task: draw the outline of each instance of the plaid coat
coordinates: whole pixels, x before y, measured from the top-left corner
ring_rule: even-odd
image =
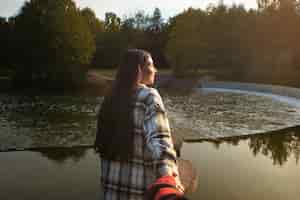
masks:
[[[160,95],[156,89],[148,87],[146,85],[140,84],[136,94],[137,96],[133,112],[134,114],[134,146],[132,159],[125,162],[108,160],[101,158],[101,178],[104,200],[142,200],[144,192],[148,186],[154,182],[159,177],[166,175],[178,175],[178,171],[176,154],[172,140],[166,111]],[[180,184],[179,175],[176,181]]]

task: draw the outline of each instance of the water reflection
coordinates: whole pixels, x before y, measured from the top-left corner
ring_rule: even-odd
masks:
[[[234,146],[238,146],[242,142],[247,142],[248,146],[250,150],[254,156],[263,155],[269,158],[273,161],[273,165],[277,165],[282,166],[293,156],[297,165],[299,160],[300,154],[300,126],[296,126],[298,127],[293,127],[285,129],[262,134],[243,136],[224,138],[220,139],[208,140],[187,140],[190,142],[199,142],[208,141],[213,144],[216,149],[219,149],[221,144],[225,143],[230,144]]]
[[[213,145],[212,141],[206,141],[199,143],[184,143],[182,150],[182,156],[186,159],[191,160],[199,175],[199,187],[197,191],[188,195],[192,199],[212,199],[237,200],[241,199],[246,200],[251,200],[255,199],[260,200],[266,199],[281,200],[285,199],[294,200],[299,200],[299,193],[300,175],[299,173],[300,167],[294,159],[294,154],[284,154],[295,148],[290,148],[282,144],[289,141],[279,141],[279,148],[277,143],[272,141],[272,137],[266,138],[262,136],[256,139],[262,142],[258,144],[260,150],[254,155],[251,143],[251,139],[239,139],[235,138],[230,140],[214,142],[218,145]],[[273,152],[277,152],[277,157],[270,156]],[[284,160],[282,165],[279,164],[278,160]],[[265,149],[268,153],[267,157],[265,154]]]
[[[300,146],[300,141],[299,136],[293,135],[278,135],[272,138],[268,137],[256,138],[250,140],[249,147],[251,148],[254,155],[258,154],[259,152],[265,155],[270,157],[273,161],[273,164],[277,164],[282,165],[286,162],[291,155],[294,155],[297,165],[299,160]]]
[[[242,199],[246,200],[261,199],[271,199],[275,200],[288,199],[295,200],[299,199],[299,191],[298,186],[300,183],[299,165],[297,165],[299,159],[300,139],[300,128],[292,128],[284,131],[279,131],[267,134],[217,139],[219,140],[211,140],[189,141],[184,143],[181,148],[181,157],[191,161],[198,172],[199,176],[199,189],[194,193],[189,195],[190,199],[216,199],[235,200]],[[0,193],[0,199],[23,199],[26,195],[26,199],[99,199],[101,192],[100,187],[99,160],[98,156],[92,149],[82,148],[49,148],[40,150],[20,152],[0,153],[0,159],[2,167],[0,169],[0,186],[2,189]],[[296,163],[292,158],[295,157]]]
[[[208,142],[213,145],[215,149],[219,149],[222,144],[229,144],[233,146],[239,146],[241,142],[246,143],[253,156],[261,155],[265,156],[273,161],[273,165],[277,165],[282,166],[292,157],[295,159],[295,163],[298,164],[299,159],[300,155],[300,127],[294,127],[281,130],[268,133],[244,136],[232,137],[217,139],[190,140],[186,140],[186,142],[191,143],[197,143]],[[83,157],[84,157],[88,147],[84,147],[69,148],[65,147],[57,148],[43,148],[39,150],[33,150],[39,152],[42,156],[54,161],[58,163],[63,163],[67,160],[70,159],[77,163]],[[176,141],[176,149],[179,155],[181,154],[182,143],[180,141]]]
[[[78,162],[84,157],[85,157],[87,150],[88,149],[83,147],[81,148],[48,148],[42,149],[38,151],[37,150],[34,152],[39,152],[42,156],[50,160],[54,161],[59,164],[64,164],[67,160],[71,159],[74,163]]]
[[[88,199],[92,200],[101,199],[99,164],[99,160],[91,149],[87,150],[70,151],[66,149],[56,150],[51,151],[49,148],[49,151],[43,151],[43,153],[30,151],[18,152],[0,153],[0,160],[1,164],[0,171],[0,200],[16,200],[25,199],[38,200],[43,199],[43,200]]]

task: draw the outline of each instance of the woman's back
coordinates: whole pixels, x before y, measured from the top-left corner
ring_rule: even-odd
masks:
[[[134,49],[130,49],[125,52],[121,60],[111,93],[105,99],[98,114],[97,134],[95,144],[101,156],[101,178],[104,194],[104,199],[112,200],[117,199],[143,199],[143,194],[147,187],[158,178],[164,176],[175,176],[179,186],[180,184],[176,156],[170,131],[169,123],[162,100],[157,90],[145,85],[153,85],[157,71],[152,60],[150,53],[142,50]]]
[[[104,199],[143,199],[143,194],[147,187],[156,180],[159,174],[171,173],[178,171],[176,163],[176,155],[171,138],[169,125],[164,106],[160,96],[156,89],[148,87],[144,85],[140,85],[137,90],[136,95],[136,101],[133,108],[134,129],[133,134],[133,153],[131,158],[126,161],[117,161],[101,158],[101,180],[104,192]]]

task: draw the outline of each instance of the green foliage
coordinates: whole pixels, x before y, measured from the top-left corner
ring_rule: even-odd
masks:
[[[163,21],[161,12],[159,8],[155,8],[153,13],[153,17],[151,19],[152,24],[159,26],[161,24],[162,24]]]
[[[191,70],[196,69],[197,64],[208,65],[211,59],[209,53],[211,50],[209,44],[209,34],[207,16],[206,18],[207,13],[206,13],[200,9],[197,10],[191,8],[186,11],[178,15],[172,19],[171,30],[170,29],[168,44],[167,42],[166,54],[176,74],[181,74]]]
[[[170,20],[167,48],[165,52],[177,75],[194,74],[201,69],[217,70],[222,71],[227,70],[233,72],[230,79],[241,80],[246,80],[266,82],[274,82],[283,84],[298,83],[296,73],[299,77],[300,61],[299,57],[300,49],[299,45],[300,21],[299,12],[295,3],[287,4],[280,2],[279,7],[269,6],[258,11],[251,10],[247,11],[243,6],[236,6],[228,7],[221,5],[214,7],[210,7],[206,10],[196,9],[191,8],[176,16]]]
[[[145,49],[151,52],[158,67],[163,66],[167,66],[167,64],[163,53],[163,49],[167,40],[167,32],[165,31],[166,27],[164,23],[159,9],[157,7],[154,11],[152,16],[146,15],[143,11],[139,11],[132,17],[126,17],[122,20],[114,13],[110,12],[106,13],[105,24],[105,31],[97,40],[97,51],[95,57],[95,61],[94,65],[98,67],[113,68],[117,67],[119,61],[120,55],[122,51],[128,48],[140,48]]]
[[[107,12],[109,13],[105,13],[105,28],[107,32],[115,32],[120,31],[121,24],[121,20],[116,14],[112,12]]]
[[[1,17],[0,15],[0,25],[2,25],[6,23],[6,18],[5,17]]]
[[[98,19],[95,14],[93,10],[89,8],[85,8],[81,10],[81,14],[85,19],[86,22],[89,26],[90,30],[96,40],[98,34],[99,34],[105,31],[105,26],[104,22]]]
[[[4,72],[11,70],[11,63],[13,52],[13,47],[12,49],[13,44],[13,40],[12,36],[13,30],[13,24],[3,17],[0,17],[0,61],[0,70],[1,72],[5,71]],[[5,73],[1,75],[5,75],[7,73]]]
[[[0,65],[1,69],[7,64],[6,60],[6,56],[7,56],[5,51],[7,47],[8,46],[6,41],[8,36],[8,29],[7,25],[6,18],[2,17],[0,17],[0,45],[1,43],[0,50]]]
[[[257,4],[259,9],[262,10],[271,8],[276,9],[290,9],[294,10],[295,9],[299,9],[300,3],[300,1],[298,0],[257,0]]]
[[[65,87],[78,85],[85,77],[86,67],[90,62],[95,49],[95,43],[93,35],[90,30],[89,25],[85,20],[87,17],[83,17],[73,1],[71,0],[32,0],[25,3],[20,13],[16,18],[16,25],[17,39],[19,43],[19,60],[16,80],[21,82],[34,83],[35,81],[44,82],[51,87]]]
[[[123,48],[124,44],[123,40],[124,40],[121,34],[121,20],[115,13],[111,12],[105,14],[104,29],[102,32],[98,31],[97,37],[96,40],[96,51],[93,62],[93,66],[99,68],[111,68],[116,67],[119,61],[119,59],[120,53]]]
[[[176,75],[193,75],[205,71],[213,71],[222,73],[231,74],[230,79],[241,79],[255,81],[273,82],[273,80],[285,84],[284,80],[294,83],[300,73],[300,54],[299,39],[300,29],[299,0],[258,0],[259,10],[245,10],[242,5],[235,5],[228,7],[221,4],[217,6],[210,6],[206,10],[190,8],[165,22],[159,8],[155,8],[152,14],[148,15],[143,11],[138,11],[131,17],[120,18],[116,13],[110,12],[106,13],[104,21],[99,20],[91,8],[78,9],[72,0],[31,0],[25,2],[19,15],[8,19],[0,17],[0,50],[1,56],[0,65],[16,69],[16,82],[33,84],[42,83],[56,87],[73,86],[84,80],[88,64],[98,68],[116,68],[122,51],[128,48],[141,48],[150,51],[158,68],[172,66]]]
[[[149,23],[148,27],[146,31],[146,49],[147,49],[151,52],[153,57],[154,57],[155,65],[159,68],[169,68],[169,64],[165,56],[164,51],[166,45],[168,40],[169,28],[168,24],[164,22],[164,20],[162,16],[159,8],[155,8],[152,16],[149,17]]]
[[[103,57],[105,52],[101,43],[101,41],[103,41],[106,36],[105,29],[106,29],[105,24],[105,22],[98,19],[95,14],[94,11],[89,8],[85,8],[81,10],[81,13],[83,17],[84,17],[86,22],[89,26],[90,30],[93,35],[95,43],[96,49],[95,54],[94,52],[93,57],[91,62],[91,66],[101,66],[105,65]]]

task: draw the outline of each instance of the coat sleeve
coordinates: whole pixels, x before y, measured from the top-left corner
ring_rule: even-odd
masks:
[[[144,122],[143,127],[146,138],[147,147],[151,150],[152,156],[155,161],[159,177],[166,175],[171,175],[179,176],[178,170],[176,152],[173,143],[170,130],[169,123],[163,102],[157,90],[152,88],[150,93],[146,100],[146,109]]]

